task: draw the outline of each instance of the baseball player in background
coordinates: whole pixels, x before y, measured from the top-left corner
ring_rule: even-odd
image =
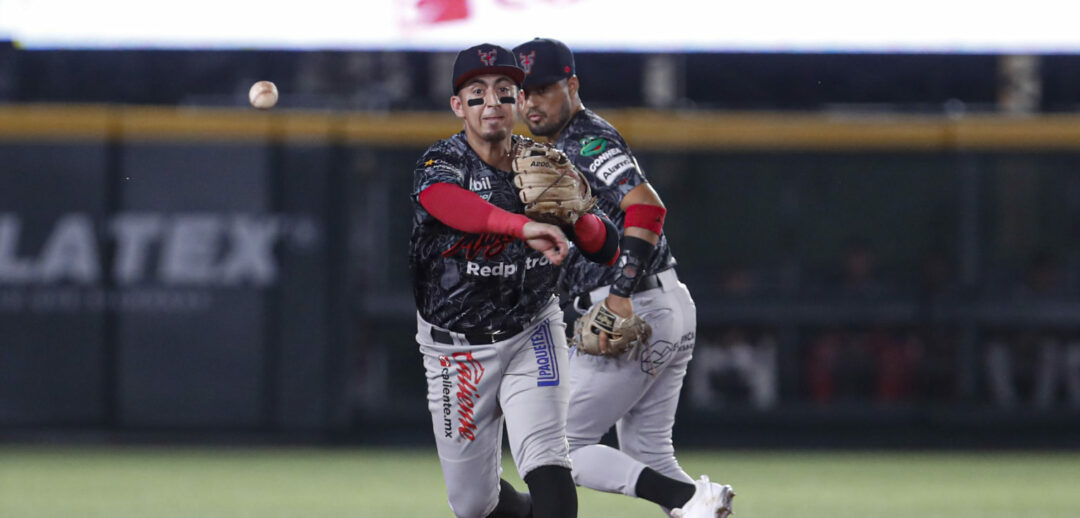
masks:
[[[577,516],[577,501],[565,431],[569,392],[565,379],[568,356],[564,321],[555,295],[559,266],[568,255],[568,231],[577,248],[600,262],[612,263],[618,254],[618,234],[612,223],[595,209],[564,229],[528,218],[511,170],[518,168],[512,151],[528,140],[512,133],[519,103],[523,102],[520,84],[525,75],[508,49],[483,43],[459,52],[453,67],[451,109],[463,122],[463,131],[431,146],[416,163],[412,196],[414,211],[410,259],[417,309],[417,341],[423,355],[433,427],[451,509],[456,516],[465,518],[504,517],[563,518]],[[519,493],[501,477],[500,460],[504,418],[512,457],[530,492]],[[552,149],[550,156],[530,155],[528,163],[556,170],[552,162],[566,162],[565,156]]]
[[[678,280],[674,267],[676,263],[662,231],[666,210],[655,190],[650,186],[624,140],[612,125],[582,105],[579,95],[580,85],[571,51],[560,41],[536,38],[513,49],[526,75],[523,83],[525,100],[521,114],[533,135],[545,137],[566,154],[588,180],[601,208],[622,231],[620,256],[615,267],[584,261],[577,249],[572,250],[564,267],[562,282],[580,314],[601,303],[622,318],[636,313],[652,328],[648,346],[616,356],[608,354],[574,354],[570,361],[570,406],[567,428],[575,483],[594,489],[643,498],[658,504],[677,517],[724,517],[730,514],[734,492],[730,486],[713,483],[705,475],[695,482],[680,466],[673,452],[672,433],[681,386],[695,345],[696,309],[686,286]],[[618,434],[619,450],[599,444],[602,437],[614,425]],[[609,338],[600,333],[601,344]]]

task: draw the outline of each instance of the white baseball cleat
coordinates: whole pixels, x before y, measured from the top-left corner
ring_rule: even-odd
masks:
[[[703,475],[699,480],[695,481],[696,490],[692,498],[680,509],[674,509],[671,513],[672,518],[726,518],[733,514],[732,503],[735,493],[730,485],[723,485],[711,482],[707,476]]]

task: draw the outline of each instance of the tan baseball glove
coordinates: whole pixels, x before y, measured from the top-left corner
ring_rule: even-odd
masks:
[[[633,356],[646,346],[651,335],[651,327],[639,316],[635,314],[628,318],[619,317],[609,309],[603,300],[576,320],[571,345],[575,346],[578,352],[595,355],[619,356],[629,351],[634,350]],[[609,336],[606,352],[601,351],[599,332],[606,332]]]
[[[596,200],[592,195],[591,188],[580,171],[572,164],[564,153],[547,144],[543,144],[523,137],[515,147],[513,163],[514,183],[519,190],[519,197],[525,205],[525,214],[533,220],[559,225],[572,225],[595,205]]]

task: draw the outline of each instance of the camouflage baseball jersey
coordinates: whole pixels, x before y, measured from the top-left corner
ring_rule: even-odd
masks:
[[[623,229],[625,214],[619,207],[623,197],[632,189],[646,180],[627,144],[613,126],[590,110],[582,109],[573,116],[565,129],[554,143],[555,147],[565,152],[571,160],[588,178],[594,194],[598,197],[598,207],[608,216],[618,229]],[[563,288],[575,296],[612,283],[616,276],[616,269],[586,260],[574,247],[564,265],[561,282]],[[676,262],[670,251],[666,237],[662,234],[646,267],[646,275],[672,268]]]
[[[431,146],[418,161],[414,173],[412,200],[414,208],[410,261],[413,278],[413,290],[419,313],[426,322],[457,332],[497,331],[524,326],[537,315],[553,296],[558,276],[557,268],[540,252],[531,249],[520,239],[498,234],[472,234],[459,231],[443,224],[428,213],[418,201],[419,192],[436,183],[450,183],[475,192],[490,203],[513,213],[523,213],[524,207],[513,184],[513,172],[499,170],[485,163],[468,144],[462,132]]]

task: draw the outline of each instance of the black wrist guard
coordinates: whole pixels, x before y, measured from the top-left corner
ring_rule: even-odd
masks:
[[[629,297],[634,291],[640,279],[647,262],[651,256],[655,246],[644,239],[624,235],[620,242],[621,254],[616,263],[618,274],[610,289],[610,293],[622,297]]]

